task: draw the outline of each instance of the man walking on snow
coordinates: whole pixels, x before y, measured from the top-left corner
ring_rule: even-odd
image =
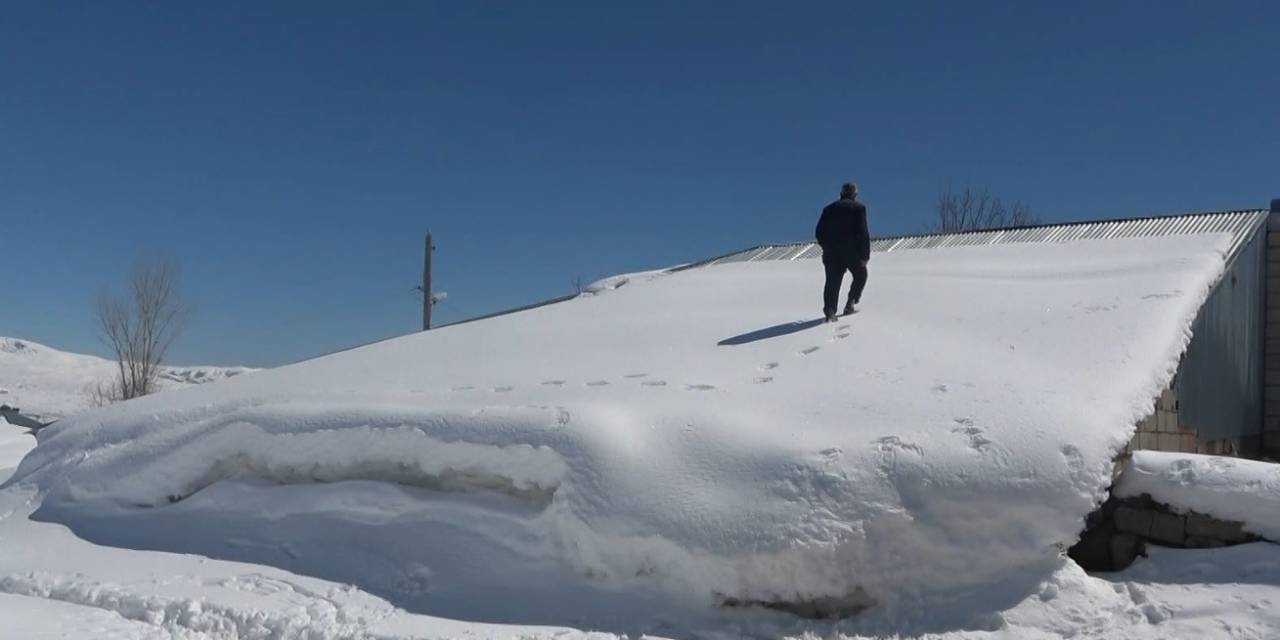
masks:
[[[868,277],[867,266],[870,256],[870,242],[865,205],[857,201],[858,188],[855,183],[846,183],[841,188],[840,199],[826,206],[823,210],[815,232],[816,239],[823,251],[822,259],[826,276],[823,298],[823,310],[826,321],[831,322],[835,320],[840,289],[845,271],[850,271],[853,277],[848,299],[843,311],[845,315],[853,313],[855,305],[859,302]]]

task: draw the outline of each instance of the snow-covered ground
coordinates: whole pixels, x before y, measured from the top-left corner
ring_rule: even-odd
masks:
[[[94,356],[61,351],[29,340],[0,336],[0,403],[21,408],[25,414],[37,415],[46,420],[57,419],[92,407],[92,388],[113,378],[115,365],[111,361]],[[171,390],[223,379],[253,370],[245,367],[181,366],[167,366],[162,369],[159,384],[161,390]]]
[[[731,264],[671,274],[642,274],[569,303],[405,337],[274,370],[74,416],[51,427],[0,493],[0,544],[24,553],[0,555],[0,619],[29,605],[58,621],[101,625],[127,638],[161,630],[176,637],[401,637],[579,635],[571,628],[677,637],[918,634],[938,638],[1276,636],[1280,558],[1271,544],[1202,551],[1161,551],[1111,580],[1087,576],[1063,556],[1111,481],[1112,459],[1173,372],[1195,310],[1222,267],[1223,236],[1197,236],[907,251],[876,255],[863,311],[832,326],[813,323],[821,269],[815,261]],[[838,623],[803,620],[783,612],[718,605],[762,601],[861,614]],[[70,606],[111,613],[104,620],[64,616]]]

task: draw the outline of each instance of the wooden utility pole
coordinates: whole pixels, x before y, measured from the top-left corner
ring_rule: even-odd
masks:
[[[431,233],[427,232],[425,242],[424,264],[422,290],[423,296],[423,331],[429,330],[431,325],[431,309],[433,305],[433,295],[431,285],[431,267],[433,246]]]

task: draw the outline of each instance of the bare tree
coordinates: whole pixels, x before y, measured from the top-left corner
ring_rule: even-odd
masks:
[[[937,211],[938,217],[934,230],[944,233],[1005,228],[1039,224],[1040,220],[1033,214],[1028,205],[1020,201],[1014,201],[1007,204],[986,187],[979,189],[967,186],[961,191],[957,192],[949,185],[938,194]]]
[[[99,386],[95,394],[99,402],[114,399],[126,400],[146,395],[154,391],[160,368],[168,349],[185,328],[190,312],[179,291],[179,270],[175,261],[168,257],[152,256],[136,260],[129,274],[126,294],[118,295],[106,290],[97,299],[96,320],[103,339],[114,352],[117,364],[116,378],[105,386]]]

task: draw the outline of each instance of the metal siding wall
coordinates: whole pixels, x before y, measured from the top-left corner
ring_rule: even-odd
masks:
[[[1208,298],[1193,325],[1192,339],[1184,356],[1178,376],[1178,394],[1180,421],[1185,426],[1198,429],[1201,441],[1261,434],[1263,422],[1263,347],[1265,276],[1264,252],[1266,237],[1265,227],[1253,235]]]

